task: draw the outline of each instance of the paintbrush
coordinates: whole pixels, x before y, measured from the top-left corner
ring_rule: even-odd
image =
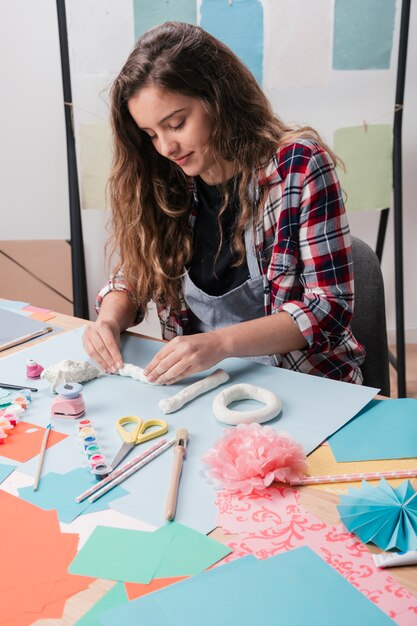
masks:
[[[179,485],[180,478],[183,464],[183,460],[185,455],[189,434],[186,428],[181,428],[176,433],[176,442],[173,450],[174,456],[171,475],[171,479],[169,487],[165,513],[166,520],[170,520],[174,519],[178,495]]]

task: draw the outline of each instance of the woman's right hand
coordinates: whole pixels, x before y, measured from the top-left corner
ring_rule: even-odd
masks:
[[[123,367],[123,361],[120,350],[120,328],[117,323],[98,319],[97,321],[88,324],[85,329],[83,336],[83,341],[84,347],[87,353],[99,366],[102,369],[108,373],[116,373],[119,369]]]

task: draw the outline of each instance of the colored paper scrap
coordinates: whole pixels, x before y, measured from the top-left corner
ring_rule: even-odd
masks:
[[[337,70],[352,70],[389,69],[391,56],[395,20],[396,0],[384,0],[383,4],[378,0],[336,0],[334,14],[334,23],[333,68]]]
[[[417,495],[410,482],[406,480],[397,488],[393,489],[385,479],[381,480],[375,487],[363,480],[361,489],[350,488],[347,495],[341,495],[340,503],[337,507],[341,518],[346,527],[355,534],[365,543],[371,542],[385,550],[396,549],[402,552],[417,550]]]
[[[39,313],[33,312],[35,313],[30,313],[30,318],[33,319],[43,322],[45,322],[56,317],[56,314],[52,312],[48,313]]]
[[[23,310],[32,312],[37,313],[44,313],[42,314],[54,313],[49,309],[47,309],[39,307],[32,305],[27,305],[23,307]]]
[[[389,571],[376,567],[369,550],[359,539],[345,529],[343,524],[329,525],[319,519],[300,503],[300,494],[297,490],[288,488],[270,488],[262,494],[248,498],[239,493],[218,492],[216,504],[218,509],[216,524],[232,533],[228,542],[234,551],[226,560],[252,554],[260,560],[298,547],[307,546],[313,550],[341,575],[401,626],[413,626],[417,610],[417,598],[394,579]],[[329,508],[323,507],[324,501],[319,497],[317,501],[317,510],[333,512],[333,505]],[[314,494],[315,490],[303,490],[303,497],[310,491]]]
[[[338,173],[342,189],[346,195],[346,207],[348,211],[373,210],[388,208],[392,205],[392,127],[388,125],[366,125],[340,128],[335,131],[333,145],[336,153],[344,163],[345,169],[338,168]]]
[[[66,599],[70,595],[87,588],[93,579],[89,578],[69,575],[66,569],[76,553],[78,540],[77,534],[61,533],[58,519],[55,511],[44,511],[12,495],[0,490],[0,533],[2,537],[11,537],[11,528],[15,540],[3,541],[0,562],[0,623],[15,624],[30,624],[42,617],[59,617],[62,613]]]
[[[133,0],[135,39],[139,38],[145,31],[157,25],[167,21],[178,21],[193,24],[197,24],[197,4],[195,0],[153,0],[150,2],[147,0]]]
[[[233,51],[253,73],[259,83],[262,84],[263,74],[263,39],[264,35],[263,24],[263,8],[260,0],[236,0],[229,2],[222,0],[202,0],[200,16],[200,23],[201,27],[230,47]]]
[[[129,600],[135,599],[143,596],[147,594],[183,580],[184,580],[185,576],[181,576],[177,577],[155,578],[151,580],[149,584],[134,583],[130,583],[126,582],[125,585],[126,592]]]
[[[22,462],[26,462],[39,454],[44,436],[45,428],[29,422],[19,421],[11,432],[0,450],[0,456]],[[50,433],[48,438],[47,449],[48,449],[65,439],[68,436],[53,429]]]
[[[268,90],[276,89],[301,88],[326,85],[330,79],[332,52],[332,42],[333,0],[299,0],[295,3],[291,0],[263,0],[265,37],[264,52],[264,87]],[[277,37],[277,24],[285,24],[285,28],[279,28],[279,37]],[[311,37],[311,33],[320,33],[320,36]]]
[[[336,624],[340,626],[350,626],[354,623],[391,626],[395,623],[306,546],[261,561],[244,558],[244,566],[237,561],[201,574],[103,613],[99,618],[103,626],[112,626],[116,623],[142,623],[148,626],[173,626],[178,624],[178,607],[187,607],[181,614],[181,626],[211,626],[219,621],[219,611],[221,606],[221,625],[253,626],[260,623],[260,614],[263,624],[276,624],[278,614],[280,623],[295,626],[313,626],[317,624]]]
[[[348,462],[385,459],[397,459],[417,457],[417,440],[415,436],[417,420],[417,400],[412,398],[401,398],[390,400],[373,400],[360,411],[354,418],[328,439],[329,444],[336,460],[340,462]]]
[[[173,536],[167,534],[160,536],[158,532],[149,532],[98,526],[70,565],[69,570],[72,573],[114,580],[144,583],[149,583],[152,578],[157,567],[164,555]]]
[[[86,468],[77,468],[65,474],[50,473],[43,475],[37,491],[34,491],[32,486],[20,488],[19,493],[20,497],[45,510],[57,510],[60,521],[68,523],[84,512],[92,513],[108,508],[108,502],[123,496],[128,492],[118,485],[92,504],[86,499],[81,502],[76,502],[75,498],[94,484],[92,476]]]
[[[171,522],[155,532],[159,537],[168,538],[170,539],[167,550],[156,569],[154,573],[154,578],[163,578],[175,576],[191,576],[200,572],[216,563],[230,553],[231,549],[223,544],[211,538],[183,525],[176,522]]]
[[[18,312],[19,310],[23,309],[27,306],[29,306],[29,303],[21,301],[17,301],[4,299],[0,299],[0,308],[3,309],[14,311]]]
[[[4,464],[0,464],[0,483],[1,483],[15,470],[17,466],[16,465]]]
[[[97,618],[97,614],[114,607],[116,607],[128,601],[128,599],[124,585],[118,582],[80,619],[76,622],[74,626],[101,626]]]
[[[108,123],[97,123],[93,124],[80,124],[80,163],[81,179],[82,207],[85,209],[104,209],[108,208],[106,200],[106,182],[109,176],[111,157],[111,135]]]

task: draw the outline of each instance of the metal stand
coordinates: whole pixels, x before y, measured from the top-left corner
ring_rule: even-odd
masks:
[[[65,0],[56,0],[60,46],[64,102],[66,133],[67,158],[69,193],[70,223],[70,237],[72,269],[73,295],[73,301],[74,315],[89,320],[87,290],[85,264],[80,203],[73,122],[72,107],[72,99],[68,45],[66,17]]]
[[[410,10],[410,0],[403,0],[401,11],[396,91],[393,133],[393,197],[394,219],[394,243],[395,277],[396,327],[396,356],[390,353],[390,362],[397,371],[398,397],[406,397],[406,372],[405,349],[404,314],[403,258],[403,245],[402,194],[402,123],[404,100],[404,93]],[[377,256],[381,261],[389,209],[385,209],[381,212],[376,252]]]

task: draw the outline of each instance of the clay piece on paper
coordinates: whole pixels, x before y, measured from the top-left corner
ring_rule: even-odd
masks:
[[[51,383],[51,392],[55,392],[56,387],[61,384],[77,382],[78,383],[82,383],[104,375],[104,373],[92,364],[86,361],[75,361],[68,359],[66,359],[55,364],[43,370],[41,374],[41,379],[45,380]]]
[[[164,414],[172,413],[178,410],[187,403],[204,393],[220,385],[229,380],[229,375],[224,369],[217,369],[216,371],[203,379],[187,387],[172,397],[167,399],[163,399],[159,401],[159,407]]]
[[[271,391],[264,388],[249,384],[243,383],[230,386],[225,389],[216,396],[213,402],[212,408],[215,416],[219,421],[225,424],[231,425],[255,423],[264,423],[274,418],[281,412],[282,406],[281,400]],[[228,405],[233,402],[247,399],[254,400],[266,405],[258,409],[250,409],[245,411],[228,409]]]
[[[159,384],[147,380],[143,373],[144,369],[139,366],[134,365],[125,363],[123,367],[118,370],[117,374],[126,377],[130,377],[141,382],[151,385],[159,385]]]

